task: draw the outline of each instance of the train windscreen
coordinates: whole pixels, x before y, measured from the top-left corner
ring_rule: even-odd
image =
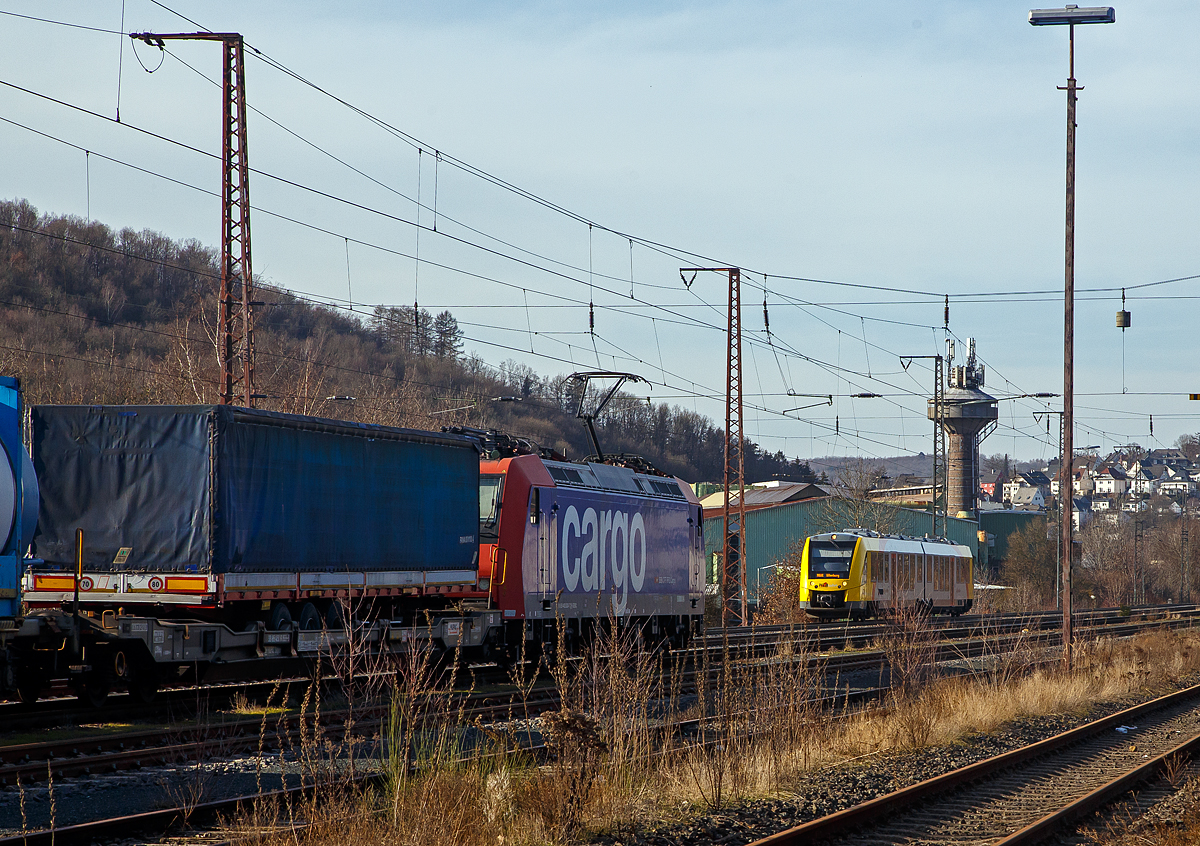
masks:
[[[479,485],[479,508],[480,522],[479,533],[481,541],[498,540],[498,533],[497,524],[504,477],[500,475],[481,475]]]
[[[809,562],[808,560],[809,577],[848,578],[856,540],[850,540],[846,542],[809,540]]]

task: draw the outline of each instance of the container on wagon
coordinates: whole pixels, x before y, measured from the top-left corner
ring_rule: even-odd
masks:
[[[319,595],[388,596],[475,588],[478,572],[478,449],[465,437],[224,406],[34,406],[28,416],[27,439],[42,488],[34,551],[46,564],[25,578],[28,602],[58,602],[74,591],[75,531],[82,528],[85,536],[81,592],[83,601],[211,604],[233,599],[300,598]]]

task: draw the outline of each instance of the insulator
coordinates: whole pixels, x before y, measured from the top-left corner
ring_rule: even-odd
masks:
[[[589,332],[594,333],[594,304],[590,302],[589,305]]]

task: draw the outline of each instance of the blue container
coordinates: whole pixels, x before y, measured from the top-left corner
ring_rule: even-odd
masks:
[[[474,442],[464,437],[222,406],[35,406],[30,413],[30,449],[42,485],[35,553],[50,564],[72,564],[76,528],[85,532],[85,569],[96,572],[144,572],[229,573],[429,571],[474,569],[478,550],[478,451]]]
[[[12,618],[20,613],[21,602],[20,587],[23,559],[33,533],[38,495],[37,480],[20,436],[21,395],[18,380],[12,377],[0,377],[0,618]]]

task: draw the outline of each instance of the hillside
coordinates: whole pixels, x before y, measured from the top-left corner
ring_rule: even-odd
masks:
[[[0,373],[21,378],[28,403],[149,404],[211,404],[219,399],[215,303],[219,279],[218,252],[194,240],[177,242],[151,231],[113,230],[99,222],[44,214],[20,200],[0,202]],[[255,296],[265,303],[255,315],[256,391],[266,395],[257,405],[274,410],[425,429],[457,425],[502,429],[579,459],[592,452],[582,423],[574,418],[578,397],[566,373],[546,377],[517,362],[489,363],[462,349],[461,333],[451,312],[414,314],[412,308],[379,306],[369,313],[348,312],[298,298],[285,290],[259,284]],[[722,478],[724,433],[708,418],[683,408],[619,395],[596,423],[606,453],[639,453],[663,470],[692,481]],[[767,453],[747,442],[747,480],[813,478],[806,463]]]

